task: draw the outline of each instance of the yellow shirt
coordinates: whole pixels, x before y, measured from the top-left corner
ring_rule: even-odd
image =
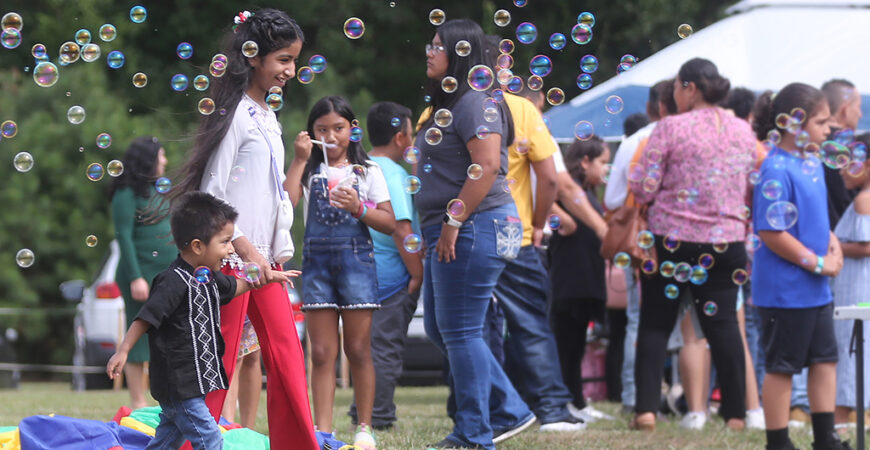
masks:
[[[515,136],[514,143],[508,148],[508,170],[507,179],[511,184],[511,192],[517,207],[520,219],[523,225],[523,237],[522,246],[531,245],[532,224],[534,212],[533,207],[531,172],[531,163],[541,161],[551,156],[559,150],[556,143],[551,136],[541,114],[531,101],[523,97],[505,92],[504,97],[506,103],[511,112],[515,129]]]

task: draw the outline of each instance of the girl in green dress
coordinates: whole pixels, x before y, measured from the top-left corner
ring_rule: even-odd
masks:
[[[168,201],[164,205],[155,187],[155,180],[163,175],[167,161],[164,148],[155,137],[141,137],[132,141],[123,158],[124,172],[114,180],[111,187],[112,215],[115,228],[115,235],[120,247],[120,258],[115,277],[124,299],[127,324],[128,328],[144,303],[148,298],[152,279],[175,259],[177,253],[172,243],[168,214],[155,224],[147,223],[145,219],[151,216],[144,211],[162,210],[168,207]],[[143,363],[149,360],[149,350],[147,336],[143,336],[130,352],[125,372],[133,410],[146,406]]]

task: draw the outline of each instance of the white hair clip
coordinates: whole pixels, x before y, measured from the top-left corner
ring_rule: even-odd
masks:
[[[248,11],[243,11],[238,14],[238,15],[234,17],[234,24],[239,25],[247,21],[247,20],[254,14]]]

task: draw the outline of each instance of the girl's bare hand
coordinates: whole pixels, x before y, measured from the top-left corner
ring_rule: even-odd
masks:
[[[295,158],[303,161],[307,161],[311,155],[313,145],[307,131],[301,131],[296,137],[294,141]]]

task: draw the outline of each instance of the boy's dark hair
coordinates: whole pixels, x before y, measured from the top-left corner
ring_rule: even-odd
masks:
[[[586,173],[581,163],[585,157],[590,161],[599,158],[606,148],[603,140],[595,134],[586,140],[575,140],[573,144],[568,148],[564,157],[567,171],[572,177],[582,185],[586,179]]]
[[[778,114],[783,113],[790,114],[794,108],[801,108],[807,113],[807,120],[815,114],[818,107],[827,100],[822,91],[804,83],[791,83],[775,94],[771,91],[764,92],[757,100],[753,110],[754,121],[752,125],[758,139],[765,140],[770,130],[776,129],[775,119]]]
[[[658,83],[652,87],[658,92],[658,102],[666,107],[665,108],[668,115],[674,115],[678,113],[678,109],[674,97],[674,90],[675,92],[674,83],[675,79],[672,78],[658,82]],[[655,107],[658,113],[658,103]]]
[[[726,98],[722,101],[721,106],[724,108],[732,110],[736,116],[747,121],[756,100],[756,96],[754,92],[746,88],[738,87],[730,90]]]
[[[234,207],[208,193],[201,191],[190,191],[178,197],[172,205],[170,222],[172,235],[178,249],[182,250],[190,244],[194,239],[198,239],[207,244],[228,222],[235,222],[239,214]]]
[[[649,124],[649,118],[643,113],[636,113],[629,116],[625,119],[623,124],[624,134],[627,137],[632,135],[640,129]]]
[[[405,126],[411,122],[412,113],[410,109],[406,107],[393,102],[377,102],[369,109],[367,117],[367,130],[370,143],[374,146],[382,146],[387,145],[396,134],[401,131],[408,131]],[[398,127],[393,125],[393,118],[399,118],[399,123]]]
[[[833,79],[824,83],[821,88],[822,93],[825,95],[828,101],[831,114],[836,114],[838,110],[847,100],[851,100],[855,94],[855,85],[850,81],[843,79]]]

